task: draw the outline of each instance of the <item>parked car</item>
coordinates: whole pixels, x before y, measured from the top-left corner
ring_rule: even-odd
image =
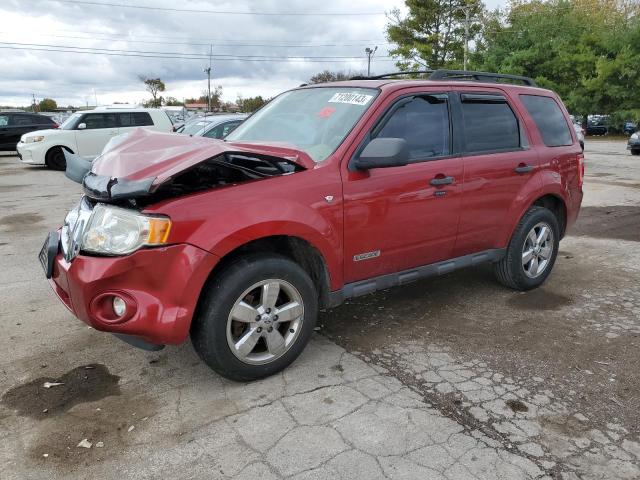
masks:
[[[608,134],[608,129],[607,124],[608,116],[602,115],[589,115],[587,122],[586,134],[593,136],[602,136]]]
[[[634,132],[630,137],[628,141],[627,148],[631,153],[633,155],[640,155],[640,133],[638,132]]]
[[[580,123],[574,122],[573,125],[575,132],[582,150],[584,150],[585,130]]]
[[[64,170],[66,165],[63,149],[80,156],[87,160],[92,160],[99,155],[103,148],[110,138],[118,134],[131,131],[138,127],[165,132],[172,132],[171,122],[164,111],[157,109],[100,107],[90,111],[77,112],[72,115],[56,130],[44,130],[23,135],[20,139],[17,148],[20,161],[26,164],[43,165],[59,170]]]
[[[83,178],[84,197],[68,214],[60,230],[49,233],[39,257],[57,297],[83,322],[138,346],[157,350],[167,344],[181,344],[189,335],[199,356],[212,368],[227,378],[248,381],[274,374],[293,362],[312,336],[319,308],[335,307],[347,299],[484,262],[492,263],[499,282],[515,290],[529,290],[542,284],[551,273],[562,237],[578,216],[583,194],[584,158],[566,110],[558,96],[525,78],[475,72],[435,71],[428,80],[390,80],[390,76],[306,86],[283,93],[245,121],[223,141],[138,130],[96,160]],[[523,82],[524,86],[490,81],[504,78]]]
[[[0,151],[15,151],[21,137],[23,135],[30,132],[47,129],[56,129],[59,125],[51,118],[46,116],[33,113],[19,112],[0,112]]]
[[[631,135],[637,131],[637,125],[635,122],[631,121],[625,121],[623,125],[623,132],[627,135]]]
[[[179,133],[187,135],[200,136],[217,139],[223,139],[247,118],[247,114],[231,114],[227,115],[217,115],[204,118],[187,124],[183,130]]]

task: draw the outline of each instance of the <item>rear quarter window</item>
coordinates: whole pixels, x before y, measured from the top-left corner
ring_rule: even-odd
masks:
[[[572,145],[573,141],[568,124],[559,106],[553,98],[544,96],[528,95],[520,95],[520,99],[533,119],[543,139],[544,144],[549,147],[564,146]]]

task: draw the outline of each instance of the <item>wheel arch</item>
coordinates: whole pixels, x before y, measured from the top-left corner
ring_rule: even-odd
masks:
[[[567,207],[564,199],[557,195],[550,193],[543,195],[534,201],[530,206],[540,206],[548,209],[556,216],[560,229],[560,239],[564,236],[567,224]]]
[[[323,308],[329,305],[329,294],[331,290],[331,279],[329,269],[326,261],[320,250],[313,245],[307,240],[298,236],[284,235],[272,235],[251,240],[231,250],[221,257],[209,274],[204,284],[198,299],[198,307],[201,303],[204,293],[209,283],[228,267],[247,255],[254,253],[271,253],[285,256],[299,265],[311,278],[318,292],[319,306]]]
[[[45,162],[48,166],[48,162],[49,156],[52,152],[54,150],[58,148],[61,148],[66,150],[75,155],[75,151],[69,146],[65,144],[55,144],[57,145],[50,146],[46,151],[44,156]]]

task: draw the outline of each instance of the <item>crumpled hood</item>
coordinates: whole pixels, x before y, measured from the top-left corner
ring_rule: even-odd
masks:
[[[151,191],[178,174],[210,158],[226,153],[250,153],[268,155],[282,158],[308,169],[313,168],[315,164],[307,154],[301,151],[287,146],[275,145],[231,143],[200,137],[194,137],[168,133],[161,133],[143,129],[136,129],[122,142],[96,159],[90,172],[97,176],[133,182],[143,181],[150,182]]]

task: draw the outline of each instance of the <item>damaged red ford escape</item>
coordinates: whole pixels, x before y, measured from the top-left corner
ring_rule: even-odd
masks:
[[[189,335],[197,352],[212,369],[229,378],[245,381],[272,375],[294,362],[312,335],[319,308],[336,306],[346,299],[484,262],[493,263],[498,281],[511,288],[525,290],[539,286],[549,275],[555,262],[559,242],[580,211],[584,170],[582,152],[563,103],[553,92],[539,88],[527,77],[483,73],[439,70],[424,80],[395,79],[393,75],[301,87],[277,96],[222,141],[137,130],[85,168],[69,154],[67,175],[82,180],[85,194],[58,231],[50,233],[39,256],[56,295],[75,316],[98,330],[114,333],[130,343],[150,350],[184,342]]]

